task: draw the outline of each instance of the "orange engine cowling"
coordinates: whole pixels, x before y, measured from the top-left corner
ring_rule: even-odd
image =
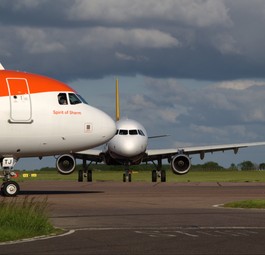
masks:
[[[63,175],[67,175],[73,173],[75,169],[76,163],[75,159],[72,155],[68,154],[64,154],[59,156],[56,161],[56,167],[59,173]]]
[[[178,175],[182,175],[187,173],[189,170],[191,166],[191,162],[189,157],[187,155],[183,154],[179,154],[175,156],[174,156],[171,161],[171,168],[173,173]]]

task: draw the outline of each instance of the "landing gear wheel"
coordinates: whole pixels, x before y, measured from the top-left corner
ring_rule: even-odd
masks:
[[[92,170],[87,170],[87,182],[92,182]]]
[[[78,173],[78,182],[83,182],[83,170],[79,170]]]
[[[165,170],[161,170],[161,182],[166,182],[166,171]]]
[[[1,186],[1,194],[4,195],[4,189],[3,191],[4,184],[4,182]]]
[[[132,181],[132,177],[130,172],[127,176],[124,172],[123,177],[123,182],[128,182],[126,181],[131,182]]]
[[[157,182],[157,174],[156,170],[152,170],[152,182]]]
[[[123,182],[126,182],[126,174],[124,172],[123,177]]]
[[[18,184],[14,181],[8,181],[4,183],[3,184],[1,188],[2,194],[5,196],[12,197],[17,195],[20,189]]]

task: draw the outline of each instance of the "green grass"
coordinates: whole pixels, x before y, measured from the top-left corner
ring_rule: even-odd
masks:
[[[243,201],[237,201],[224,204],[224,207],[239,208],[247,208],[251,209],[252,208],[261,209],[265,209],[265,200],[245,200]]]
[[[22,200],[17,199],[19,198],[2,198],[0,201],[0,242],[29,238],[37,236],[48,235],[56,232],[55,228],[51,224],[47,215],[47,198],[42,201],[38,201],[33,197],[31,198],[27,197]]]
[[[265,171],[251,170],[247,171],[227,170],[226,169],[220,170],[195,170],[191,169],[186,175],[174,175],[169,167],[165,166],[164,170],[165,169],[167,173],[167,182],[265,182]],[[17,180],[19,181],[28,180],[77,180],[77,171],[70,175],[61,175],[54,169],[47,170],[27,171],[19,171],[20,176]],[[122,181],[123,168],[119,166],[112,167],[111,169],[103,165],[93,165],[91,168],[93,172],[93,181]],[[154,167],[149,166],[147,170],[145,165],[141,165],[137,167],[132,167],[132,182],[151,182],[151,171]],[[23,178],[23,173],[29,174],[29,176],[33,173],[37,174],[37,177],[33,177]]]

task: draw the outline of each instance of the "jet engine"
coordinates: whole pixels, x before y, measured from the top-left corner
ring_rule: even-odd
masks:
[[[183,154],[179,154],[175,156],[174,156],[171,161],[171,168],[173,173],[178,175],[182,175],[187,173],[189,170],[191,166],[191,162],[189,157],[187,155]]]
[[[59,156],[56,161],[56,167],[59,173],[63,175],[67,175],[73,173],[75,169],[76,164],[75,159],[72,155],[68,154],[64,154]]]

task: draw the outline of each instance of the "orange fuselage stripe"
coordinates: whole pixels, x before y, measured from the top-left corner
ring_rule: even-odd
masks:
[[[10,90],[10,94],[13,95],[23,94],[30,93],[37,93],[50,92],[63,91],[76,92],[67,85],[57,80],[40,75],[23,72],[16,71],[0,70],[0,96],[9,96],[9,92],[8,87]],[[26,88],[28,84],[28,89]]]

